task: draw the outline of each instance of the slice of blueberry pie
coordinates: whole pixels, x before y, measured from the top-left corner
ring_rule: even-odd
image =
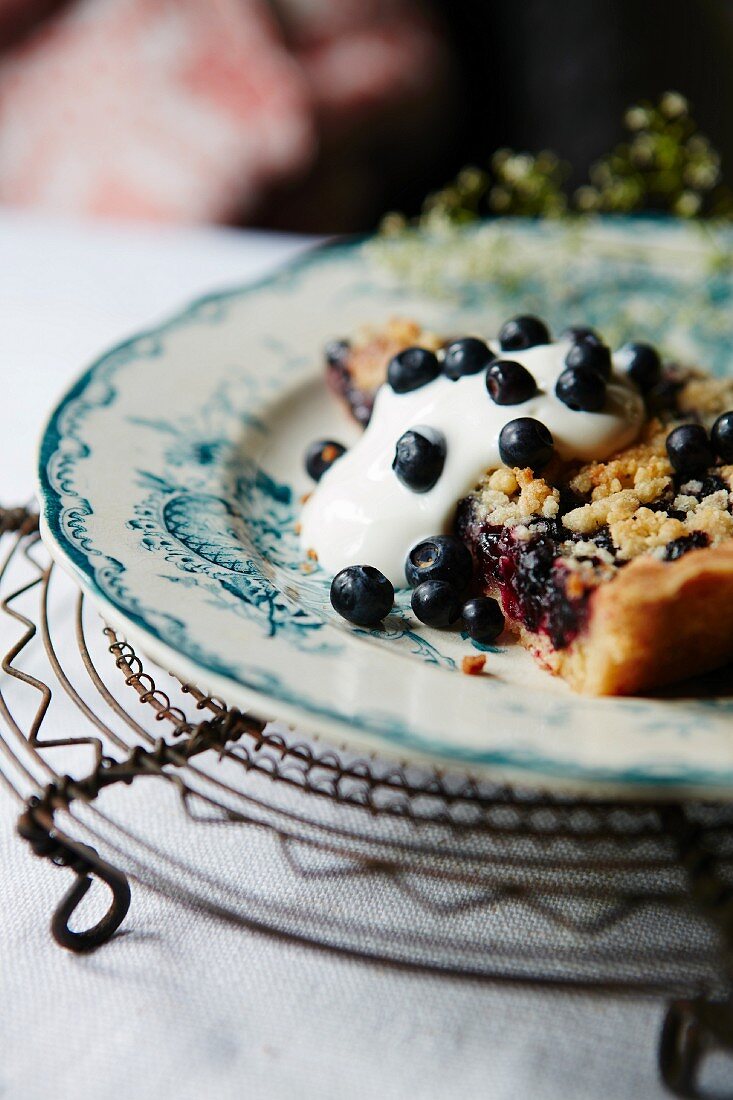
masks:
[[[564,677],[575,689],[592,694],[634,694],[719,667],[733,656],[733,383],[663,363],[648,344],[628,344],[614,354],[591,328],[569,328],[554,342],[541,319],[525,316],[509,320],[494,341],[472,335],[446,342],[408,321],[392,321],[382,329],[329,345],[326,355],[329,382],[367,431],[348,452],[330,440],[308,452],[318,486],[303,510],[303,543],[335,577],[331,600],[342,616],[359,625],[378,622],[388,611],[394,588],[411,586],[413,614],[427,626],[446,628],[458,623],[475,640],[492,642],[506,625],[549,671]]]

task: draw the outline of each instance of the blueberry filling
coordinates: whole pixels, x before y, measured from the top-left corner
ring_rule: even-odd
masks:
[[[479,538],[486,573],[499,581],[503,605],[508,614],[521,622],[531,631],[547,634],[555,648],[563,648],[570,644],[584,624],[587,614],[588,593],[572,598],[567,594],[568,571],[558,558],[558,545],[549,535],[536,534],[527,539],[517,539],[511,529],[497,529],[487,528]]]
[[[708,546],[710,542],[709,536],[705,532],[699,531],[695,531],[687,535],[673,540],[664,547],[663,561],[675,561],[691,550],[704,548]]]
[[[647,503],[644,507],[653,512],[666,512],[673,518],[684,518],[684,513],[679,513],[672,507],[676,494],[676,490],[670,489],[662,495]]]
[[[716,474],[706,474],[702,478],[691,481],[677,475],[675,482],[677,492],[687,495],[693,496],[699,501],[721,490],[728,490],[728,486],[724,480]]]
[[[578,584],[579,576],[568,569],[561,557],[561,543],[578,539],[557,520],[535,519],[529,523],[529,537],[519,538],[514,529],[483,523],[476,524],[470,500],[464,500],[458,508],[457,532],[473,546],[476,563],[475,577],[480,587],[494,589],[498,587],[504,612],[531,631],[546,634],[556,649],[566,648],[584,627],[588,614],[589,599],[594,589],[593,585]],[[600,549],[613,548],[607,528],[599,531],[593,540]],[[568,581],[573,577],[573,595],[569,592]],[[601,560],[589,555],[592,561]]]
[[[336,395],[346,401],[358,423],[365,427],[371,418],[375,394],[363,390],[354,383],[348,360],[351,349],[350,343],[345,340],[333,340],[324,350],[327,384]]]
[[[599,549],[604,551],[615,559],[617,551],[610,532],[608,525],[604,525],[597,530],[593,536],[592,541]]]

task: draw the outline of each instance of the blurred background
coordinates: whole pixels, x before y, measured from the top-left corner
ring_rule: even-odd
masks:
[[[733,167],[733,128],[727,125],[733,103],[733,6],[725,0],[522,0],[521,4],[495,0],[0,0],[0,204],[60,215],[183,223],[221,223],[323,233],[368,230],[391,208],[415,213],[426,193],[445,184],[465,163],[488,165],[495,149],[554,150],[566,164],[569,187],[582,185],[593,162],[621,138],[626,106],[674,87],[693,101],[697,123],[721,153],[723,183]]]

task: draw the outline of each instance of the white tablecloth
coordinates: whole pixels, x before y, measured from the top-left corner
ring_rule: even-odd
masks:
[[[2,882],[0,893],[0,1093],[4,1098],[201,1098],[418,1098],[475,1097],[580,1100],[663,1096],[654,1061],[664,1005],[645,1001],[531,992],[359,964],[255,936],[183,909],[136,886],[124,934],[89,957],[74,957],[55,946],[46,930],[48,917],[68,883],[67,874],[31,857],[12,829],[18,806],[0,791]],[[292,255],[305,241],[260,233],[213,230],[184,231],[63,226],[30,217],[0,214],[0,368],[2,372],[0,504],[26,502],[32,492],[35,439],[49,404],[81,366],[106,345],[159,318],[196,293],[244,281]],[[137,810],[144,826],[147,800],[142,792]]]

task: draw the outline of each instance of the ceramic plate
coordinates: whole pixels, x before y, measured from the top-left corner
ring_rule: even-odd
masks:
[[[300,497],[310,487],[301,467],[305,445],[318,436],[353,441],[357,432],[323,387],[320,350],[325,340],[394,314],[413,316],[438,332],[495,331],[502,319],[520,310],[540,312],[556,329],[579,320],[597,325],[613,341],[633,335],[655,339],[669,352],[698,358],[717,371],[725,370],[731,339],[733,280],[724,259],[729,239],[700,237],[693,228],[643,223],[594,224],[581,230],[514,222],[432,240],[401,239],[390,245],[354,244],[317,251],[262,283],[200,299],[171,320],[108,352],[83,374],[53,411],[41,442],[40,472],[43,536],[56,559],[71,570],[106,618],[155,661],[233,704],[293,722],[338,744],[473,772],[503,773],[533,783],[580,784],[585,789],[733,792],[733,698],[727,673],[677,691],[675,697],[591,700],[575,696],[511,643],[488,649],[485,675],[470,678],[460,673],[460,660],[473,646],[464,636],[417,627],[404,594],[382,630],[354,629],[334,615],[328,601],[329,577],[303,559],[296,534]]]

